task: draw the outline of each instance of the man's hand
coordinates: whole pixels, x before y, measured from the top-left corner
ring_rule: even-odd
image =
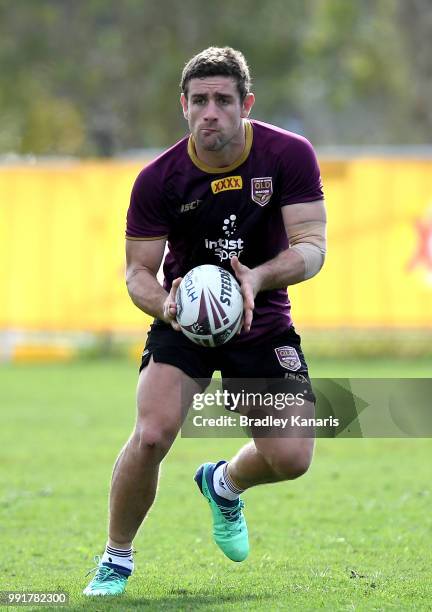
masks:
[[[176,320],[177,309],[175,300],[176,296],[177,289],[180,284],[182,280],[182,277],[177,277],[173,282],[169,293],[163,304],[163,319],[166,323],[171,324],[172,328],[177,331],[180,331],[180,326]]]
[[[231,265],[236,277],[240,284],[244,302],[244,306],[243,329],[247,334],[250,330],[253,317],[254,303],[254,299],[260,289],[260,279],[258,273],[254,270],[240,263],[239,258],[235,256],[231,258]]]

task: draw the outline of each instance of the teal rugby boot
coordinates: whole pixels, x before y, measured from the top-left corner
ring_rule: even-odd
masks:
[[[199,467],[195,475],[194,479],[203,495],[208,500],[213,517],[213,534],[215,542],[225,555],[233,561],[238,562],[245,560],[249,552],[248,532],[246,522],[242,510],[245,504],[240,499],[232,501],[224,499],[216,494],[213,485],[213,475],[214,469],[227,461],[220,461],[217,463],[205,463]]]
[[[90,597],[95,596],[115,596],[124,593],[127,584],[128,576],[120,572],[115,568],[119,566],[113,567],[101,564],[99,557],[95,557],[95,562],[99,565],[88,572],[87,576],[95,570],[95,575],[83,592],[83,594]]]

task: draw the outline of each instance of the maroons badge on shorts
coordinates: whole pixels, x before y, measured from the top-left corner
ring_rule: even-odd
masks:
[[[270,200],[273,193],[272,177],[263,177],[259,178],[251,178],[251,196],[252,200],[262,207],[266,205]]]
[[[275,352],[279,362],[282,367],[290,371],[294,372],[300,369],[301,363],[299,356],[295,348],[288,346],[283,346],[275,348]]]

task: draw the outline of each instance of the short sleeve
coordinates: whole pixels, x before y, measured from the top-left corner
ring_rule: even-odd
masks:
[[[319,166],[315,152],[309,141],[300,136],[296,136],[290,144],[282,158],[281,167],[281,197],[280,202],[281,206],[298,203],[315,201],[324,199],[322,183]]]
[[[154,175],[154,169],[146,167],[138,176],[135,182],[132,190],[129,208],[127,213],[126,230],[126,238],[138,240],[148,240],[162,238],[168,236],[169,230],[162,188],[162,181],[158,180]]]

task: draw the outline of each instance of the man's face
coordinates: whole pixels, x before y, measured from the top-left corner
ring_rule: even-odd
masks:
[[[236,82],[232,77],[217,76],[213,77],[191,79],[188,84],[188,99],[182,94],[181,99],[184,115],[188,122],[190,130],[194,138],[197,147],[207,151],[220,151],[242,133],[242,118],[247,117],[254,101],[253,94],[248,94],[242,104]]]

